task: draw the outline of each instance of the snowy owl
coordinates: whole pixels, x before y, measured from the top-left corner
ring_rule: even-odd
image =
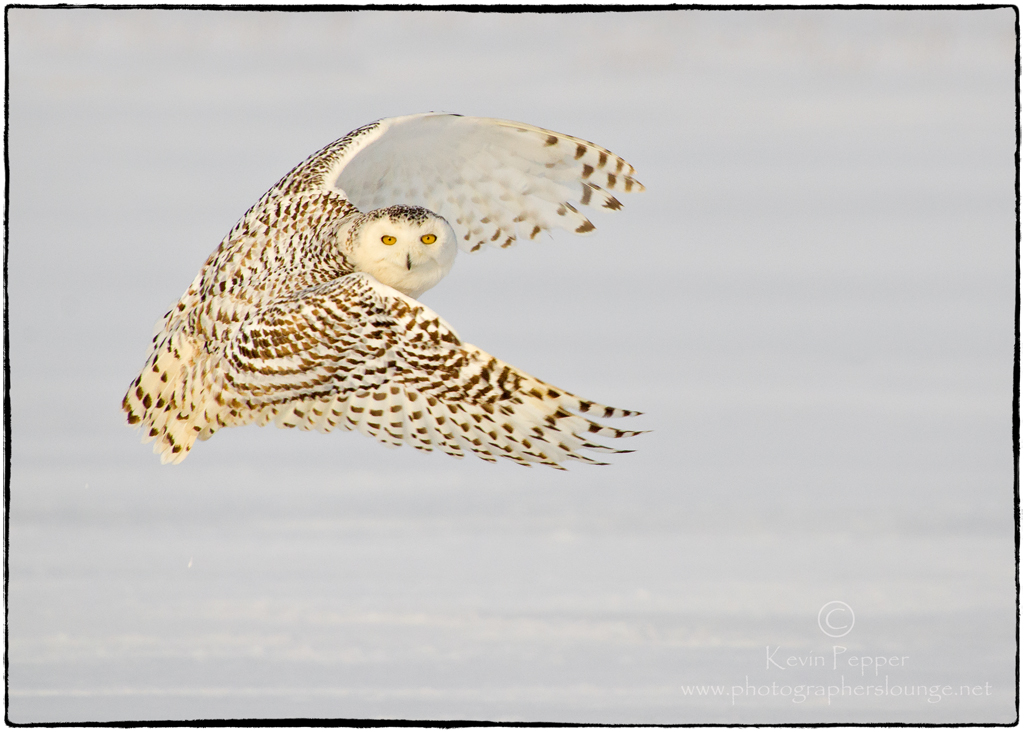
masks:
[[[184,295],[157,324],[148,360],[121,402],[130,424],[140,426],[164,463],[183,461],[196,439],[206,440],[221,428],[254,423],[319,430],[354,429],[389,445],[409,444],[426,452],[436,448],[460,458],[466,449],[491,462],[500,457],[525,465],[536,463],[557,467],[565,460],[597,463],[578,451],[623,452],[590,441],[594,436],[623,437],[640,433],[603,426],[583,414],[607,418],[639,414],[590,402],[532,377],[461,340],[449,324],[416,299],[447,275],[458,250],[476,251],[484,246],[509,247],[519,236],[533,237],[555,227],[586,234],[595,228],[572,202],[616,211],[622,205],[608,191],[641,191],[632,166],[611,152],[586,141],[526,124],[494,119],[431,113],[380,120],[362,127],[317,152],[286,175],[242,217],[207,261]]]

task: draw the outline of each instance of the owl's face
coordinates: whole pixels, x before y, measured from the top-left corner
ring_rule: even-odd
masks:
[[[396,205],[362,214],[355,219],[342,246],[345,256],[354,269],[371,275],[381,282],[415,299],[439,282],[451,269],[458,249],[454,231],[444,219],[423,207]]]

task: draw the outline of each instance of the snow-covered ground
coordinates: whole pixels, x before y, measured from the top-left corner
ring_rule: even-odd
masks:
[[[12,431],[9,578],[9,717],[14,722],[272,717],[402,718],[602,722],[1012,721],[1015,623],[1011,416],[1014,285],[1014,15],[1012,10],[695,12],[605,14],[265,13],[10,9],[10,206],[9,293]],[[469,341],[543,379],[594,400],[646,412],[628,425],[649,430],[609,467],[550,471],[387,449],[355,433],[320,435],[251,427],[220,432],[179,466],[163,466],[123,422],[119,400],[142,364],[152,327],[242,212],[292,166],[330,140],[379,117],[434,109],[516,119],[593,140],[628,159],[649,189],[616,214],[596,215],[593,237],[565,235],[459,260],[449,279],[423,298]],[[843,601],[834,626],[856,618],[848,635],[830,638],[819,626],[819,609]]]

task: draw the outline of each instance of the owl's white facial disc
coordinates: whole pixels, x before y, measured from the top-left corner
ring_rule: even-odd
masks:
[[[351,224],[343,249],[346,257],[355,270],[370,274],[383,283],[415,299],[435,285],[450,271],[458,248],[454,231],[443,218],[422,207],[397,205],[362,214]]]

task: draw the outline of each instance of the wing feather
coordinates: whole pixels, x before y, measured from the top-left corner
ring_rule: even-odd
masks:
[[[387,445],[409,444],[423,451],[438,449],[460,458],[467,450],[490,462],[500,457],[522,464],[540,463],[555,466],[567,460],[596,462],[579,451],[619,452],[590,440],[595,435],[617,438],[639,434],[600,425],[581,415],[598,411],[604,416],[629,416],[637,413],[594,404],[542,382],[460,340],[454,330],[430,309],[362,273],[354,273],[279,300],[239,327],[216,368],[224,376],[205,403],[196,407],[182,436],[162,446],[169,460],[182,460],[198,433],[212,434],[222,427],[251,423],[321,430],[354,429]]]
[[[421,205],[446,218],[457,232],[462,250],[474,251],[486,246],[507,247],[520,238],[534,238],[543,231],[559,228],[585,235],[595,228],[578,207],[585,206],[616,210],[622,205],[611,193],[643,191],[632,165],[608,150],[585,140],[519,122],[445,114],[430,113],[378,120],[329,145],[296,168],[274,188],[280,192],[294,193],[323,190],[339,193],[363,212],[398,204]]]

